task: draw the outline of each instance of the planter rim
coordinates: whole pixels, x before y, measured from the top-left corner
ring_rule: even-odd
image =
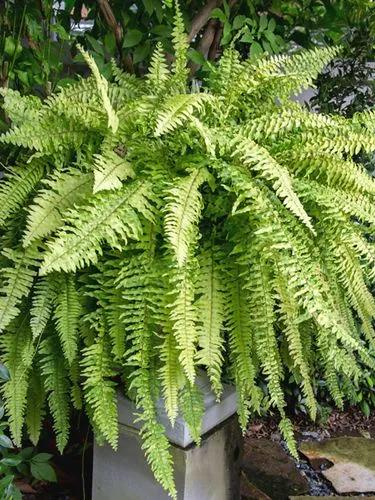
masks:
[[[216,395],[212,392],[210,382],[205,372],[198,375],[196,382],[203,394],[205,410],[202,421],[201,435],[206,434],[233,415],[237,410],[237,395],[234,386],[223,384],[223,390],[220,401],[216,401]],[[180,414],[177,418],[173,428],[166,413],[163,400],[161,398],[157,404],[160,423],[165,427],[167,436],[170,442],[184,448],[188,447],[193,441],[185,421]],[[120,393],[118,396],[118,410],[120,431],[122,426],[139,430],[142,424],[136,421],[136,415],[137,411],[134,403]]]

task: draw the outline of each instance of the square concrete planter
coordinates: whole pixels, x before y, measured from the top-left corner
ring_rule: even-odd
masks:
[[[194,445],[186,424],[182,417],[177,419],[174,427],[171,426],[161,403],[159,408],[160,422],[164,425],[171,444],[175,467],[175,479],[179,500],[237,500],[239,496],[239,470],[242,451],[242,438],[235,414],[237,408],[235,388],[225,385],[221,401],[218,403],[210,389],[210,385],[206,376],[201,376],[198,381],[204,394],[205,410],[202,426],[202,443],[199,448]],[[94,445],[93,483],[92,500],[166,500],[170,498],[155,480],[142,451],[140,438],[138,432],[140,425],[134,421],[135,405],[126,398],[119,396],[119,416],[120,434],[118,452],[113,451],[111,447]]]

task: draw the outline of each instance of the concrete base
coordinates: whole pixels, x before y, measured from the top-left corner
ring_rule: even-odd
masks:
[[[209,435],[204,438],[200,447],[192,446],[187,449],[182,449],[172,444],[172,451],[174,459],[175,477],[179,500],[239,500],[239,482],[240,463],[242,452],[242,439],[236,416],[230,419]],[[119,445],[119,452],[114,452],[109,446],[99,447],[96,443],[94,450],[94,464],[92,500],[166,500],[170,498],[155,480],[143,453],[138,432],[128,427],[121,426]]]
[[[161,404],[159,414],[161,422],[165,425],[168,438],[171,442],[174,461],[176,487],[178,491],[178,500],[236,500],[240,499],[239,486],[240,465],[242,456],[242,438],[236,416],[231,416],[236,410],[236,396],[233,388],[226,385],[222,400],[218,403],[214,400],[206,377],[201,377],[200,383],[204,396],[206,412],[203,421],[203,432],[202,443],[199,448],[193,444],[185,422],[179,417],[174,428],[168,427],[168,422]],[[114,452],[110,446],[99,446],[95,443],[94,452],[92,500],[166,500],[170,498],[154,478],[145,458],[137,428],[138,424],[133,419],[134,407],[130,401],[119,397],[119,416],[120,434],[118,451]]]

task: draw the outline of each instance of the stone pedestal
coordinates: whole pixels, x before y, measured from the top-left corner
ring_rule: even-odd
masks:
[[[199,381],[205,397],[205,411],[202,427],[202,443],[199,448],[194,445],[185,422],[179,417],[172,429],[161,403],[159,410],[160,420],[166,428],[168,437],[171,443],[175,469],[175,479],[179,500],[239,500],[239,476],[242,451],[242,438],[237,421],[237,417],[232,415],[236,412],[236,395],[233,387],[225,386],[221,402],[217,403],[209,388],[209,383],[206,377],[202,376]],[[168,496],[155,480],[141,449],[141,441],[138,434],[139,424],[134,422],[134,404],[120,395],[119,400],[119,413],[120,435],[118,451],[114,452],[109,446],[99,446],[95,444],[94,453],[92,500],[168,500]]]

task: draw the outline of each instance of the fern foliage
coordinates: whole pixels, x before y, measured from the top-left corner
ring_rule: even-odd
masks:
[[[122,388],[137,404],[144,450],[157,479],[175,497],[172,462],[168,441],[158,418],[160,398],[172,423],[182,413],[196,442],[200,440],[203,401],[197,374],[204,369],[218,400],[225,381],[231,380],[237,389],[239,419],[243,428],[262,404],[280,413],[280,429],[294,453],[293,430],[287,416],[283,385],[292,373],[300,385],[312,419],[317,411],[313,374],[323,377],[338,407],[348,397],[346,379],[359,380],[363,365],[373,368],[375,302],[370,292],[375,276],[374,220],[375,182],[355,161],[356,153],[375,150],[373,110],[349,119],[312,113],[290,98],[309,85],[337,51],[327,48],[285,56],[244,60],[232,48],[226,49],[217,65],[211,67],[202,86],[188,84],[187,45],[182,16],[177,8],[173,33],[175,57],[169,65],[160,45],[156,48],[147,77],[130,76],[113,67],[113,80],[104,79],[90,54],[82,53],[92,74],[42,101],[5,90],[0,91],[11,123],[0,142],[22,149],[17,163],[8,167],[0,186],[0,242],[1,246],[0,339],[2,358],[9,368],[10,381],[2,387],[14,441],[20,444],[24,422],[32,442],[37,442],[46,402],[53,419],[58,447],[62,450],[68,441],[71,400],[76,408],[85,407],[97,437],[116,447],[118,436],[116,394]]]

